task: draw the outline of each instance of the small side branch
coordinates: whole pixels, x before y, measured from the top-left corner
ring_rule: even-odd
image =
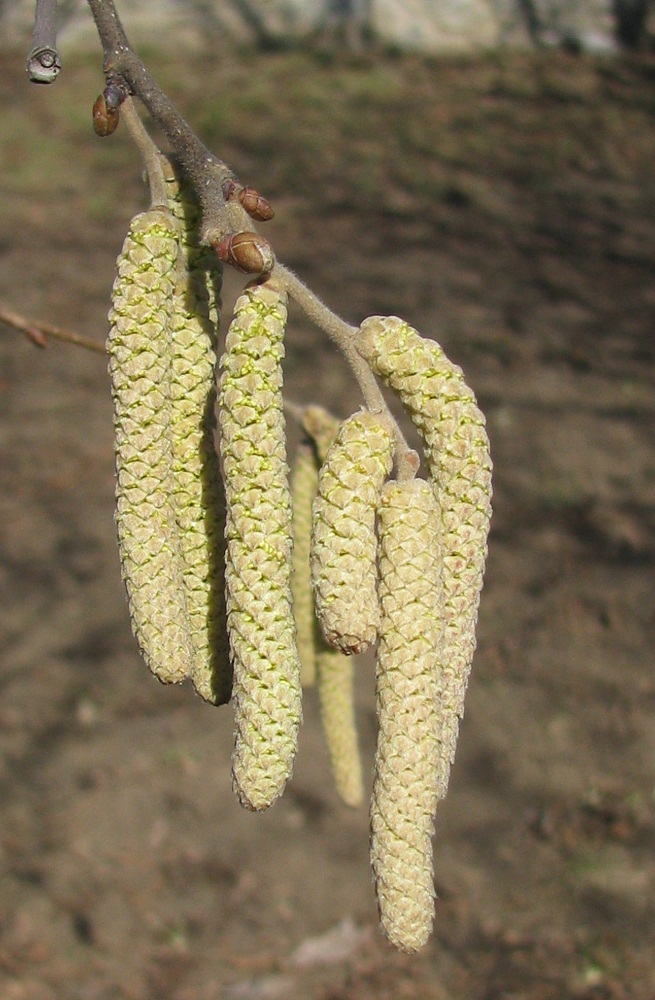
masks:
[[[0,322],[23,334],[36,346],[42,349],[48,347],[48,337],[88,349],[97,353],[106,353],[104,344],[97,342],[73,332],[42,322],[29,321],[21,315],[9,310],[0,303]]]
[[[28,55],[26,67],[29,78],[32,82],[43,84],[49,84],[55,81],[61,69],[61,61],[56,46],[56,30],[57,0],[36,0],[35,20],[32,43],[32,47]]]

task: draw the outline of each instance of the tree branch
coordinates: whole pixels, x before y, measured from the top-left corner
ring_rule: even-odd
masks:
[[[72,344],[99,353],[105,353],[105,346],[101,343],[44,322],[30,321],[21,315],[8,309],[0,303],[0,321],[9,327],[23,334],[36,346],[43,349],[48,346],[47,338],[51,337],[60,341]]]
[[[32,47],[28,55],[26,67],[29,77],[32,82],[43,84],[49,84],[55,81],[61,68],[61,61],[56,48],[56,26],[57,0],[36,0],[36,5]]]
[[[226,181],[235,181],[235,176],[225,163],[207,149],[158,86],[140,59],[131,48],[115,7],[114,0],[88,0],[103,47],[104,57],[104,69],[108,84],[120,80],[125,82],[130,92],[139,98],[166,136],[183,170],[197,191],[201,203],[203,216],[201,238],[207,244],[218,242],[232,234],[252,228],[250,219],[239,203],[226,200],[223,190]]]

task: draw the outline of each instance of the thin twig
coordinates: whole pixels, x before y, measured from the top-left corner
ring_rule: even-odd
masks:
[[[51,84],[57,77],[61,68],[61,60],[56,47],[56,28],[57,0],[36,0],[35,21],[32,42],[32,47],[28,55],[26,67],[29,77],[32,82],[43,84]]]
[[[9,327],[23,334],[34,344],[40,348],[47,348],[47,338],[51,337],[60,341],[72,344],[99,353],[105,353],[105,345],[73,332],[52,325],[45,322],[30,321],[0,304],[0,321]]]
[[[276,261],[272,274],[280,280],[291,297],[298,303],[309,318],[331,338],[341,351],[349,364],[362,393],[366,405],[369,410],[379,414],[389,424],[395,439],[397,469],[403,469],[403,478],[411,478],[410,469],[416,470],[414,453],[389,409],[383,394],[375,377],[367,364],[357,351],[354,342],[358,329],[348,324],[331,310],[291,271],[280,263]]]
[[[196,190],[202,206],[202,241],[207,244],[216,243],[234,233],[253,229],[252,221],[237,201],[226,201],[222,185],[229,180],[236,181],[235,176],[225,163],[207,149],[157,85],[142,62],[130,46],[121,23],[113,0],[88,0],[103,47],[105,72],[108,82],[117,77],[125,81],[130,91],[138,97],[165,134],[181,166]]]
[[[131,137],[137,146],[143,158],[148,178],[151,197],[151,207],[159,206],[168,207],[167,188],[163,171],[160,151],[148,133],[135,108],[132,98],[127,98],[122,106],[122,115]]]

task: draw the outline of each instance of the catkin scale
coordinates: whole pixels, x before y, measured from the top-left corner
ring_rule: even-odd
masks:
[[[180,232],[169,212],[153,209],[134,217],[117,263],[107,345],[114,411],[116,470],[117,525],[122,572],[127,591],[132,627],[145,661],[154,674],[164,683],[179,682],[188,675],[191,658],[175,516],[171,504],[171,462],[169,433],[170,401],[167,390],[169,349],[173,318],[172,313]]]
[[[312,578],[316,603],[316,612],[327,642],[345,653],[360,653],[375,641],[379,620],[379,611],[376,588],[376,559],[375,512],[381,487],[391,469],[393,450],[391,433],[380,417],[368,411],[360,411],[342,423],[336,439],[329,449],[319,476],[318,493],[314,503],[311,554]]]
[[[265,809],[280,795],[291,773],[301,715],[300,667],[291,604],[290,568],[291,550],[291,508],[282,403],[282,375],[283,339],[286,322],[286,295],[273,279],[248,286],[237,302],[221,360],[219,388],[219,428],[227,507],[226,596],[229,640],[234,672],[235,747],[233,757],[233,786],[242,804],[253,810]]]
[[[214,444],[216,389],[216,341],[222,273],[221,265],[214,254],[200,246],[198,234],[200,209],[192,193],[166,161],[167,192],[172,213],[182,222],[183,231],[174,292],[169,374],[172,500],[178,531],[192,652],[191,679],[198,694],[204,699],[215,704],[223,704],[230,700],[232,681],[226,629],[224,564],[225,560],[225,499],[217,452]]]
[[[460,368],[449,361],[438,343],[424,338],[398,317],[371,317],[362,324],[357,343],[358,351],[398,395],[424,439],[428,471],[441,513],[442,525],[440,540],[443,556],[443,601],[444,631],[441,652],[445,680],[442,691],[443,765],[439,780],[439,797],[446,792],[475,644],[475,627],[487,548],[487,538],[491,513],[491,461],[484,417],[477,405],[472,390],[466,385]]]
[[[414,952],[428,940],[434,914],[434,894],[431,839],[438,792],[442,750],[440,732],[440,699],[443,679],[438,666],[442,631],[440,608],[441,562],[435,539],[439,526],[439,512],[434,493],[424,480],[387,483],[383,488],[379,508],[379,557],[381,621],[376,661],[376,691],[378,726],[374,781],[371,803],[371,858],[382,927],[389,940],[403,951]]]

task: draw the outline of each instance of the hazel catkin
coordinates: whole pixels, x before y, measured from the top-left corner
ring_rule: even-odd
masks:
[[[379,611],[376,587],[377,575],[376,562],[375,514],[380,488],[392,468],[393,440],[389,429],[379,416],[368,411],[360,411],[342,423],[336,439],[329,449],[319,475],[318,493],[314,505],[311,555],[312,575],[317,615],[327,642],[346,653],[360,653],[375,641],[379,620]]]
[[[454,757],[460,719],[463,714],[465,693],[475,646],[475,628],[487,549],[487,538],[491,513],[491,460],[484,416],[478,407],[473,393],[464,380],[461,369],[450,361],[435,341],[424,338],[399,317],[371,317],[362,324],[357,342],[358,351],[397,394],[423,437],[429,476],[441,513],[440,542],[443,560],[443,604],[444,626],[442,645],[444,684],[441,692],[443,738],[451,747],[439,780],[439,796],[445,795],[451,763]]]
[[[154,674],[164,683],[179,682],[189,674],[191,659],[187,616],[177,532],[171,498],[170,400],[168,390],[169,347],[173,320],[173,303],[180,232],[177,224],[168,211],[152,209],[134,217],[117,263],[117,274],[113,288],[107,346],[114,411],[116,469],[117,526],[122,573],[127,592],[132,627],[144,659]]]
[[[379,642],[376,657],[376,691],[378,731],[371,809],[371,859],[382,927],[389,940],[404,951],[414,952],[428,940],[434,914],[434,895],[431,840],[443,749],[440,732],[440,704],[441,688],[440,653],[442,624],[439,601],[441,582],[441,559],[435,541],[440,521],[437,503],[430,486],[423,480],[387,483],[382,490],[379,508],[379,556],[381,620]]]
[[[293,520],[292,581],[293,609],[297,628],[298,645],[301,661],[301,680],[304,687],[314,685],[316,673],[315,664],[317,636],[314,600],[311,583],[310,546],[312,527],[312,506],[317,493],[320,466],[338,432],[339,420],[318,404],[305,407],[298,417],[307,437],[300,442],[295,456],[291,479]]]
[[[222,268],[215,255],[201,246],[198,234],[200,210],[193,193],[169,163],[165,163],[170,210],[182,221],[183,231],[174,292],[169,374],[172,501],[176,519],[189,625],[189,636],[193,654],[190,675],[197,693],[204,699],[215,704],[225,704],[231,697],[232,675],[228,651],[225,605],[225,498],[217,451],[214,443],[216,391],[216,347]]]
[[[337,434],[339,425],[337,419],[319,406],[308,406],[303,410],[300,421],[311,440],[301,441],[295,457],[292,479],[293,523],[292,587],[294,615],[296,622],[301,665],[301,680],[304,687],[316,684],[322,727],[337,791],[341,799],[349,806],[359,806],[363,797],[362,770],[358,742],[354,700],[354,672],[352,659],[326,643],[315,616],[310,567],[310,541],[312,521],[312,505],[318,489],[319,465]]]
[[[315,619],[310,567],[310,543],[312,519],[312,506],[317,491],[319,465],[313,445],[308,441],[301,441],[295,455],[291,474],[292,530],[293,537],[291,582],[293,611],[297,632],[297,642],[301,665],[301,683],[304,688],[315,684]]]
[[[363,777],[356,722],[354,685],[355,673],[353,658],[327,645],[315,621],[315,648],[316,684],[321,722],[337,793],[345,804],[352,807],[360,805],[363,799]]]
[[[290,568],[291,546],[291,509],[282,402],[282,375],[283,339],[286,322],[286,295],[275,279],[249,285],[237,302],[220,364],[219,401],[219,427],[227,506],[226,529],[226,588],[228,632],[234,672],[235,747],[233,758],[233,785],[242,804],[253,810],[265,809],[280,795],[291,773],[301,715],[300,667],[291,604]]]

